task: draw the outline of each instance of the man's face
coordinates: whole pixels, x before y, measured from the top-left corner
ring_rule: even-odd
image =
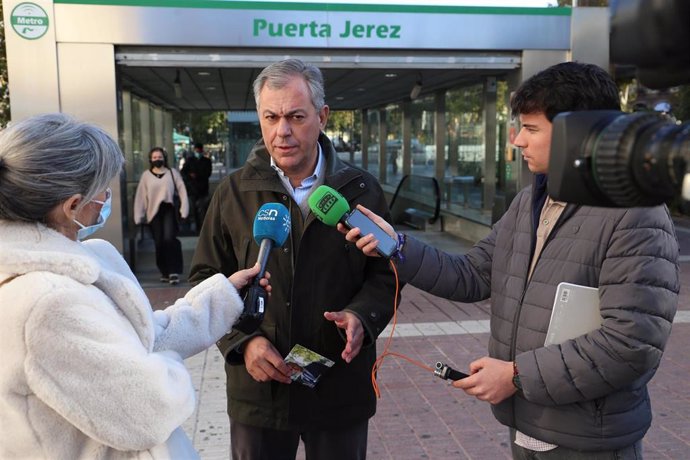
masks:
[[[294,76],[284,88],[276,89],[264,86],[260,93],[258,112],[263,139],[267,149],[277,165],[288,177],[301,180],[312,173],[316,164],[317,142],[320,131],[325,127],[329,111],[328,106],[324,106],[320,111],[316,110],[311,101],[307,84],[301,76]]]
[[[542,173],[546,174],[548,171],[552,130],[552,124],[542,112],[528,114],[521,114],[519,117],[521,124],[521,128],[513,143],[517,147],[521,148],[521,153],[526,161],[529,169],[533,173],[537,174]]]

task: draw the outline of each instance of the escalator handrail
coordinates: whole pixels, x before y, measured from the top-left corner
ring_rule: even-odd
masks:
[[[392,209],[394,204],[403,185],[407,179],[412,177],[417,178],[431,180],[433,184],[435,197],[435,207],[433,216],[428,220],[428,224],[434,224],[440,215],[440,187],[438,181],[435,177],[424,176],[411,174],[408,174],[403,176],[397,186],[394,194],[389,205],[389,209]]]

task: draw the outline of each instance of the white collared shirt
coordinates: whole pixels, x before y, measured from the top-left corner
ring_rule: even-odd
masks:
[[[315,185],[319,185],[323,183],[325,164],[325,159],[320,144],[316,143],[318,152],[317,163],[313,173],[302,180],[300,185],[293,187],[288,176],[286,176],[283,170],[279,168],[272,157],[270,161],[272,168],[277,172],[279,177],[285,188],[294,200],[300,207],[304,219],[310,211],[308,206],[307,199]]]

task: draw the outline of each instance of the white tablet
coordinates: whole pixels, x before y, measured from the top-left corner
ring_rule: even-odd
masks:
[[[558,344],[585,334],[600,327],[602,322],[599,306],[599,297],[598,288],[584,286],[563,282],[558,285],[546,338],[545,345]]]

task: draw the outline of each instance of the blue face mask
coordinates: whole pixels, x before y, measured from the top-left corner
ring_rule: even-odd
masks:
[[[72,220],[80,227],[77,233],[77,240],[81,241],[91,235],[104,226],[111,212],[111,191],[109,187],[106,191],[106,201],[92,200],[91,201],[102,205],[97,222],[94,224],[86,227],[75,219]]]

